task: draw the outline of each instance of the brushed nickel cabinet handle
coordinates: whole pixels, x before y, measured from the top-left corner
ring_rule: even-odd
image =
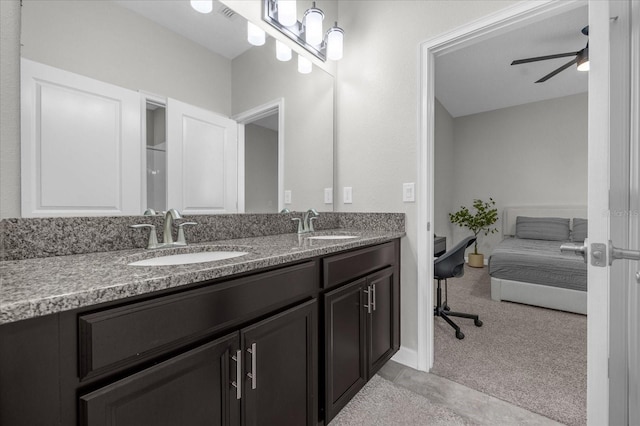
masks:
[[[241,350],[237,350],[236,355],[231,357],[236,363],[236,380],[231,383],[236,389],[236,399],[240,400],[241,398],[242,392],[241,388],[242,384],[241,376],[242,378],[242,368],[241,363],[242,354]]]
[[[246,374],[251,379],[251,383],[252,389],[256,389],[257,385],[257,371],[256,365],[257,361],[257,348],[256,343],[252,343],[251,348],[246,350],[251,354],[251,372]]]
[[[363,291],[367,294],[367,304],[363,306],[366,308],[367,308],[367,313],[370,314],[372,313],[372,298],[371,286],[368,285],[366,290]]]
[[[375,311],[376,309],[376,288],[375,284],[373,284],[371,285],[372,297],[372,310]]]

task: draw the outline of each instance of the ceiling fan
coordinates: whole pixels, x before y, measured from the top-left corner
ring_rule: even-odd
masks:
[[[577,69],[580,71],[589,71],[589,45],[587,41],[586,47],[578,51],[529,58],[524,59],[514,60],[510,65],[515,65],[564,57],[576,56],[574,59],[536,81],[535,83],[541,83],[546,81],[572,65],[577,63]],[[589,36],[589,26],[585,26],[581,31],[585,36]]]

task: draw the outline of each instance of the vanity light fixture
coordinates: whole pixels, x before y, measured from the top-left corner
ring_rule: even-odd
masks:
[[[297,15],[296,0],[280,0],[277,2],[278,14],[278,19],[281,24],[285,26],[294,26],[297,22]]]
[[[247,34],[248,42],[255,46],[261,46],[265,44],[266,39],[266,35],[264,31],[256,25],[249,21],[247,23]]]
[[[305,41],[314,46],[320,45],[323,41],[322,23],[324,18],[324,13],[319,9],[316,6],[314,1],[312,7],[306,10],[303,17],[304,29],[305,29],[304,33]]]
[[[299,54],[298,57],[298,71],[302,74],[308,74],[312,72],[312,64],[310,60],[309,60],[305,57]]]
[[[263,20],[265,21],[318,58],[323,61],[327,59],[336,60],[342,58],[343,52],[344,30],[336,24],[323,34],[322,22],[325,14],[313,2],[311,7],[305,11],[302,22],[298,21],[292,22],[291,16],[288,11],[291,6],[289,0],[263,0]]]
[[[213,9],[213,1],[211,0],[191,0],[190,3],[192,7],[192,8],[201,13],[205,14],[210,13]]]
[[[292,50],[285,44],[279,40],[276,40],[276,58],[280,61],[288,61],[292,59]]]

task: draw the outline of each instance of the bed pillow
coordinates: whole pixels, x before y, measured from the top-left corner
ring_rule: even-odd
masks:
[[[534,217],[518,216],[516,219],[516,237],[523,239],[548,240],[555,241],[568,241],[570,236],[570,219],[566,218],[548,217]]]
[[[587,237],[588,222],[587,219],[579,218],[573,218],[573,228],[571,236],[571,240],[575,242],[583,242]]]

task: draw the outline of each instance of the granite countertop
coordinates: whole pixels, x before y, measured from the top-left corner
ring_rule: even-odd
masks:
[[[128,265],[128,263],[146,258],[176,253],[176,249],[147,250],[143,249],[125,250],[0,262],[0,324],[7,323],[162,290],[279,265],[359,247],[380,243],[404,236],[404,232],[366,231],[340,228],[332,231],[323,231],[305,235],[285,234],[193,244],[177,250],[182,253],[206,250],[238,250],[249,254],[231,259],[186,265],[141,267]],[[309,240],[310,235],[354,235],[358,238],[337,240]]]

